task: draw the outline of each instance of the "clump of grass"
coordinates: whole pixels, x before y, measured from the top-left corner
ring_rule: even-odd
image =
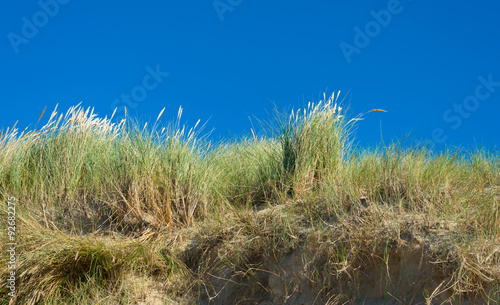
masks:
[[[279,161],[281,153],[281,148],[277,142],[273,139],[263,138],[245,138],[239,142],[219,145],[210,153],[218,170],[217,186],[216,190],[218,194],[233,206],[257,205],[277,199],[279,192],[279,185],[281,169],[281,165]]]
[[[210,168],[194,127],[188,131],[185,126],[180,126],[181,107],[179,111],[177,122],[162,128],[155,124],[150,129],[122,120],[117,126],[108,119],[97,119],[92,110],[73,107],[63,116],[53,112],[47,124],[38,131],[23,133],[18,137],[16,128],[2,136],[2,158],[0,168],[0,186],[37,208],[46,223],[56,222],[64,217],[75,219],[74,211],[82,210],[91,203],[93,211],[88,211],[83,217],[98,216],[105,219],[100,223],[140,223],[146,221],[157,226],[168,226],[174,223],[192,223],[195,214],[202,216],[209,200]],[[79,227],[72,223],[70,227]]]
[[[340,94],[333,94],[327,99],[325,94],[324,99],[316,103],[309,103],[307,108],[299,109],[288,117],[278,113],[275,120],[275,131],[282,148],[282,167],[283,171],[282,182],[289,193],[293,193],[297,198],[301,198],[304,193],[316,186],[317,182],[332,174],[340,164],[344,156],[347,142],[346,133],[346,123],[340,113],[341,109],[336,103]]]
[[[210,160],[206,156],[203,145],[203,139],[198,139],[195,129],[198,123],[188,131],[186,127],[180,125],[182,109],[180,107],[176,123],[168,125],[160,130],[156,124],[149,129],[139,128],[137,124],[132,125],[127,132],[123,134],[117,150],[120,160],[118,169],[115,164],[112,169],[119,172],[115,176],[120,179],[114,182],[114,188],[119,190],[119,194],[126,206],[125,212],[133,211],[138,218],[142,213],[141,209],[161,218],[159,219],[161,225],[168,225],[173,221],[177,223],[192,223],[197,212],[200,217],[205,213],[209,198],[209,185],[213,182],[212,177]]]
[[[226,178],[222,193],[227,198],[241,202],[257,202],[268,201],[285,202],[289,199],[302,199],[309,192],[315,190],[321,181],[329,177],[335,176],[347,151],[349,144],[348,139],[349,125],[357,119],[346,122],[341,112],[342,108],[336,104],[341,92],[337,92],[316,103],[310,103],[303,109],[294,110],[290,115],[277,111],[271,122],[263,124],[266,132],[269,128],[271,136],[257,137],[253,131],[251,138],[244,138],[233,144],[223,144],[217,147],[216,151],[222,179]]]
[[[37,304],[41,302],[61,302],[69,304],[79,304],[79,296],[85,299],[93,293],[98,293],[108,297],[115,295],[117,291],[121,291],[123,297],[128,294],[125,290],[129,277],[140,276],[150,277],[167,281],[173,277],[188,277],[188,272],[182,262],[173,257],[168,251],[162,248],[154,234],[145,234],[139,239],[127,239],[119,236],[115,237],[110,236],[106,237],[96,235],[76,236],[57,230],[45,228],[24,212],[18,216],[17,224],[20,229],[17,251],[21,253],[17,258],[15,271],[17,283],[16,299],[18,303],[27,304]],[[8,296],[7,284],[3,281],[0,285],[4,302]],[[8,275],[11,270],[2,267],[2,276]],[[6,250],[6,246],[2,246],[2,250]]]

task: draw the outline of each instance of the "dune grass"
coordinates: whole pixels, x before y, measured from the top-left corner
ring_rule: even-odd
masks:
[[[360,118],[347,119],[338,104],[339,92],[289,114],[279,113],[269,122],[263,124],[263,132],[231,141],[212,143],[203,134],[203,127],[181,125],[181,107],[175,121],[164,125],[159,114],[155,123],[142,125],[128,118],[113,124],[113,117],[100,119],[93,112],[78,105],[61,114],[55,110],[42,128],[20,132],[14,127],[0,133],[0,191],[5,203],[10,195],[17,199],[17,228],[16,299],[10,299],[6,281],[0,283],[1,303],[38,304],[190,304],[194,303],[287,304],[331,304],[382,300],[405,304],[414,303],[500,303],[500,159],[498,153],[478,150],[434,153],[421,148],[406,147],[398,143],[369,150],[353,147],[350,132]],[[1,277],[9,277],[8,256],[1,256]],[[4,203],[1,214],[7,220],[7,207]],[[6,254],[8,244],[4,241],[0,250]],[[2,220],[1,227],[6,232],[7,222]]]

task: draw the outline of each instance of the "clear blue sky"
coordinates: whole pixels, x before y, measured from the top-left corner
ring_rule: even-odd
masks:
[[[414,138],[453,145],[482,145],[491,147],[499,144],[500,84],[500,3],[492,0],[458,1],[391,0],[387,1],[251,1],[247,0],[165,1],[114,1],[42,0],[38,1],[6,1],[0,13],[1,40],[0,53],[2,101],[0,115],[0,127],[6,128],[18,120],[21,127],[35,123],[44,107],[49,111],[58,103],[62,111],[82,101],[84,106],[93,106],[101,116],[111,115],[113,106],[126,107],[136,116],[155,118],[162,108],[166,107],[164,118],[174,118],[180,105],[184,108],[184,120],[193,125],[199,118],[203,122],[209,120],[206,130],[215,128],[214,136],[241,135],[250,129],[249,115],[267,120],[274,103],[282,108],[303,106],[303,102],[318,100],[321,92],[339,90],[348,95],[353,115],[375,108],[386,109],[388,113],[371,113],[358,125],[357,140],[363,146],[379,142],[381,133],[386,141],[414,132]]]

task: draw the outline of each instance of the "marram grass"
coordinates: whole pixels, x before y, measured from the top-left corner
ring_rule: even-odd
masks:
[[[289,114],[279,113],[269,122],[263,125],[266,131],[236,140],[211,143],[203,133],[203,127],[181,125],[182,107],[173,123],[162,124],[163,109],[154,123],[139,124],[127,117],[116,123],[78,105],[60,115],[55,108],[43,128],[20,131],[14,127],[0,132],[0,189],[3,200],[1,227],[7,232],[7,197],[16,197],[16,237],[18,241],[16,267],[16,298],[9,297],[6,280],[0,283],[1,303],[36,304],[268,304],[330,304],[388,302],[407,304],[495,304],[500,302],[500,160],[497,152],[477,151],[432,153],[422,148],[403,147],[400,143],[367,150],[352,146],[351,128],[363,117],[348,119],[338,103],[338,93]],[[8,256],[2,255],[1,262],[2,278],[9,277]],[[8,248],[5,240],[0,250],[5,254]]]

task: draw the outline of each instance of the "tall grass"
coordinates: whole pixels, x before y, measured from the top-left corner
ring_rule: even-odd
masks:
[[[267,131],[233,141],[211,143],[197,123],[191,128],[181,124],[182,107],[172,123],[162,124],[162,111],[155,122],[139,123],[128,118],[113,124],[113,117],[100,119],[90,108],[85,109],[78,105],[61,114],[55,109],[41,129],[20,131],[14,127],[0,133],[0,190],[2,195],[19,198],[19,225],[23,248],[19,257],[18,274],[25,286],[20,290],[19,301],[35,303],[47,299],[62,303],[94,302],[88,295],[104,295],[114,290],[110,304],[138,297],[125,292],[132,277],[141,276],[149,279],[149,290],[159,281],[167,282],[169,294],[178,289],[182,294],[203,297],[202,288],[207,288],[215,274],[230,272],[256,292],[272,291],[264,269],[287,281],[293,281],[285,272],[268,267],[300,247],[305,262],[302,272],[312,283],[306,284],[317,290],[317,298],[341,300],[360,292],[353,280],[363,280],[363,270],[383,266],[384,292],[400,293],[400,287],[391,286],[389,269],[399,252],[419,248],[427,260],[439,261],[448,282],[434,286],[428,301],[447,290],[459,295],[469,292],[496,295],[494,283],[499,281],[500,206],[500,159],[497,153],[481,151],[432,153],[424,149],[402,148],[401,142],[364,151],[353,146],[350,136],[354,123],[362,118],[346,119],[337,93],[289,114],[278,112],[264,127]],[[6,275],[6,260],[2,259],[2,273]]]
[[[245,138],[235,143],[222,143],[211,151],[210,155],[213,159],[219,174],[214,189],[220,197],[231,205],[238,206],[250,206],[272,201],[278,199],[280,193],[279,188],[279,184],[281,180],[282,166],[280,159],[282,152],[281,148],[276,140],[262,137],[264,138]]]
[[[3,191],[16,196],[32,206],[46,218],[45,222],[55,222],[65,216],[71,220],[74,213],[87,206],[86,216],[106,217],[108,224],[115,221],[122,222],[127,219],[143,220],[145,212],[154,216],[154,225],[169,226],[172,222],[191,223],[197,210],[203,211],[208,201],[208,186],[211,182],[209,174],[210,166],[204,157],[202,147],[194,129],[188,131],[185,126],[180,126],[181,108],[177,122],[161,128],[156,124],[150,129],[123,120],[117,125],[111,122],[112,118],[98,119],[90,109],[85,110],[80,107],[72,107],[63,117],[54,110],[47,124],[37,131],[25,133],[16,138],[17,129],[12,130],[2,137],[2,160],[0,168],[0,184]]]

